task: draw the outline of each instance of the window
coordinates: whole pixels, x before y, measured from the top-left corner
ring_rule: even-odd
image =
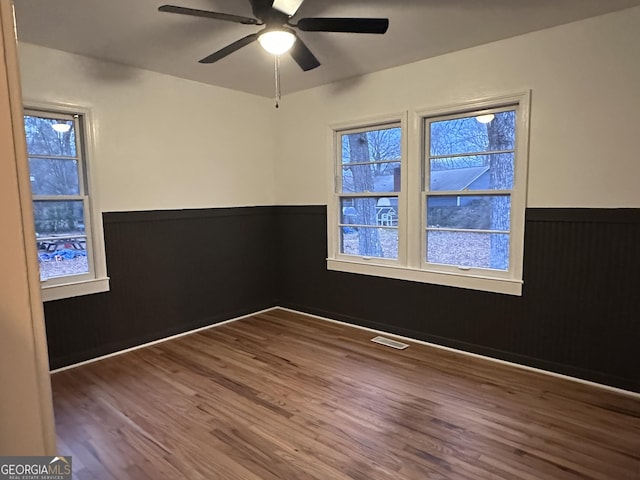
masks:
[[[528,140],[528,115],[529,93],[449,107],[415,112],[415,129],[407,133],[402,115],[387,119],[332,127],[335,149],[335,179],[329,207],[329,248],[328,269],[521,295]],[[407,149],[403,148],[403,137],[407,137]]]
[[[338,183],[340,218],[339,224],[340,240],[340,252],[344,254],[398,260],[398,195],[400,191],[401,155],[401,124],[395,123],[340,132],[338,143],[340,161]]]
[[[92,200],[90,196],[86,156],[88,133],[88,113],[53,110],[25,109],[24,120],[33,204],[37,249],[44,300],[48,300],[108,290],[104,260],[101,222],[92,215]]]

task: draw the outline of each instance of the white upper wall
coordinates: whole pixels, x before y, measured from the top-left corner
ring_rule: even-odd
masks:
[[[639,7],[462,51],[286,96],[280,104],[280,154],[276,168],[277,204],[326,204],[331,173],[328,160],[331,154],[327,125],[383,114],[442,106],[503,94],[532,90],[528,207],[640,207],[640,164],[638,143],[640,136],[640,11]]]
[[[636,148],[640,107],[640,7],[631,9],[546,30],[285,96],[278,111],[274,109],[272,100],[32,45],[20,44],[24,98],[77,104],[91,108],[97,129],[93,174],[98,185],[99,205],[105,211],[192,208],[279,204],[326,204],[330,179],[328,125],[383,114],[435,107],[532,89],[528,207],[640,207],[640,164]]]
[[[19,44],[24,99],[30,100],[74,104],[90,108],[96,127],[96,144],[91,173],[97,186],[97,200],[102,211],[112,211],[197,208],[274,204],[275,112],[272,101],[264,98],[169,76],[101,61],[29,44]]]

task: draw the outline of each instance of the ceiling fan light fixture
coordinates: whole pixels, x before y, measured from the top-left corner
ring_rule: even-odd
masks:
[[[296,39],[295,35],[290,31],[283,29],[278,29],[274,30],[267,30],[258,37],[259,44],[269,53],[276,55],[282,54],[288,51],[293,45]]]

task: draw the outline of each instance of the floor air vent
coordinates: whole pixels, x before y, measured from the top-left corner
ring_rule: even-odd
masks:
[[[401,350],[405,349],[410,346],[407,344],[390,339],[380,336],[371,339],[372,342],[376,343],[397,349]]]

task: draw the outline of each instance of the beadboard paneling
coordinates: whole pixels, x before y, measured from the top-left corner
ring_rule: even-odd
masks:
[[[297,207],[279,207],[280,251],[278,285],[279,305],[360,325],[392,332],[460,349],[640,392],[640,348],[640,297],[637,293],[640,277],[640,209],[531,209],[527,211],[523,295],[519,297],[331,271],[326,271],[326,206],[301,206]]]
[[[191,210],[105,213],[104,218],[108,268],[111,279],[111,292],[49,302],[45,306],[51,368],[56,368],[277,305],[407,336],[639,392],[640,295],[636,291],[640,282],[640,209],[527,209],[523,295],[519,297],[326,270],[326,206],[303,206],[252,207]]]
[[[245,207],[214,209],[104,213],[104,225],[108,272],[111,278],[109,292],[49,302],[45,302],[45,311],[51,368],[57,368],[273,306],[275,297],[275,286],[272,280],[275,267],[274,207]]]

